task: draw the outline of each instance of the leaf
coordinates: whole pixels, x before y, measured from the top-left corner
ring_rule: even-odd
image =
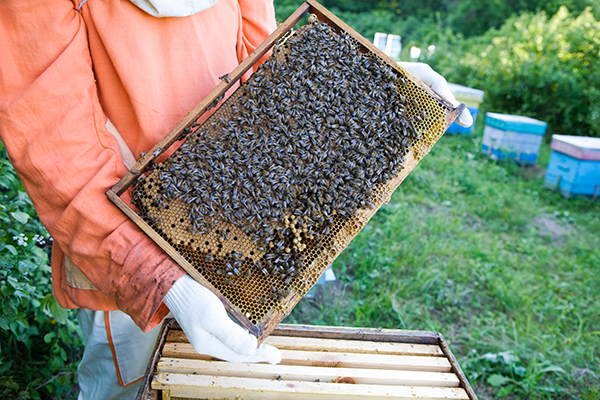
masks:
[[[14,211],[16,212],[11,212],[10,215],[16,220],[22,224],[26,224],[28,221],[30,217],[29,214],[25,213],[26,212]]]
[[[517,360],[518,362],[518,357],[514,355],[515,354],[511,351],[503,351],[505,352],[500,352],[498,355],[503,358],[502,359],[504,363],[504,364],[509,365],[515,363]]]
[[[392,308],[396,314],[396,315],[398,319],[402,325],[402,327],[406,327],[405,321],[403,320],[401,307],[400,303],[397,299],[396,297],[392,297],[391,304],[392,304]]]
[[[19,388],[19,386],[10,376],[0,377],[0,385],[10,388],[14,390],[18,390]]]
[[[566,372],[564,369],[558,366],[553,365],[544,368],[540,371],[538,375],[540,375],[544,374],[548,372],[552,372],[565,374]]]
[[[514,372],[517,376],[524,377],[526,373],[526,368],[522,366],[515,366],[514,368]]]
[[[498,362],[498,355],[494,353],[484,353],[486,354],[482,355],[482,359],[489,362],[494,363]]]
[[[54,300],[50,306],[52,315],[56,321],[56,322],[60,324],[64,324],[67,321],[68,317],[68,311],[59,305],[57,301],[53,299]]]
[[[498,398],[503,398],[508,396],[515,391],[515,385],[511,385],[504,386],[498,390],[497,397]]]
[[[15,247],[11,245],[5,245],[5,247],[11,254],[15,255],[19,254],[18,253]]]
[[[54,332],[50,332],[45,335],[44,336],[44,341],[45,343],[49,343],[52,339],[56,337],[56,333]]]
[[[371,278],[371,279],[375,279],[379,277],[382,274],[377,270],[375,269],[367,274],[367,276]]]
[[[486,380],[488,384],[495,387],[502,386],[510,382],[512,380],[500,374],[492,374]]]

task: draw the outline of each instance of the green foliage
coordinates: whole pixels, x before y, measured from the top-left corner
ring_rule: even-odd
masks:
[[[315,300],[302,300],[288,319],[293,322],[341,326],[356,326],[429,330],[441,332],[482,400],[507,397],[513,399],[594,399],[600,392],[600,236],[600,201],[587,198],[566,199],[545,187],[541,167],[522,168],[512,163],[497,164],[481,154],[481,131],[473,136],[444,136],[396,191],[388,205],[383,206],[332,266],[339,281],[317,288]],[[544,143],[544,155],[549,151]]]
[[[508,18],[527,12],[532,13],[545,12],[550,15],[555,14],[563,4],[573,13],[581,13],[586,7],[590,7],[596,18],[600,20],[600,2],[585,0],[496,0],[483,2],[479,0],[424,0],[420,1],[402,0],[367,1],[335,0],[321,0],[322,4],[367,38],[372,39],[375,32],[393,33],[401,35],[405,44],[419,43],[423,45],[436,44],[432,42],[423,42],[430,32],[434,34],[439,25],[443,30],[450,29],[456,34],[466,37],[478,36],[493,28],[499,28]],[[276,0],[275,4],[278,18],[281,21],[291,14],[302,2],[298,0]]]
[[[74,396],[71,392],[75,379],[75,363],[82,343],[71,311],[63,309],[51,294],[51,272],[48,263],[49,236],[37,218],[31,202],[7,158],[6,153],[0,143],[0,195],[2,199],[0,206],[0,295],[1,302],[0,323],[0,393],[3,398],[44,398]]]
[[[585,1],[573,0],[564,3],[574,10],[584,10],[578,15],[572,15],[565,6],[559,7],[560,2],[497,1],[484,4],[474,0],[462,2],[438,2],[438,8],[426,2],[419,8],[399,15],[389,7],[390,3],[364,3],[365,11],[355,12],[341,3],[332,1],[328,3],[339,17],[371,41],[376,32],[401,34],[404,48],[401,58],[406,60],[409,46],[416,45],[425,49],[431,45],[437,46],[435,51],[422,51],[422,58],[450,81],[484,90],[485,96],[480,108],[482,116],[488,111],[529,116],[548,123],[547,138],[555,133],[573,135],[600,136],[600,87],[597,83],[600,77],[600,2],[584,9]],[[281,0],[277,7],[278,15],[288,15],[299,5],[290,0]],[[529,13],[510,17],[520,10],[541,10],[537,14]],[[462,35],[471,35],[485,31],[483,35],[464,39]],[[557,13],[548,18],[545,10]],[[400,9],[406,9],[404,3],[398,2]],[[488,30],[491,25],[501,28]]]
[[[506,351],[498,353],[487,353],[480,356],[474,348],[462,363],[462,368],[470,371],[469,380],[472,385],[477,383],[481,378],[485,378],[485,383],[497,389],[497,397],[502,398],[517,394],[524,398],[529,398],[545,394],[550,395],[555,395],[563,390],[552,386],[546,386],[542,383],[548,374],[567,374],[564,369],[556,365],[552,365],[547,361],[538,362],[534,359],[530,361],[527,367],[523,366],[521,359],[511,351]]]
[[[600,19],[600,3],[583,0],[512,0],[498,1],[463,0],[454,2],[446,7],[448,25],[453,31],[466,37],[480,36],[492,28],[498,28],[509,18],[525,13],[538,13],[543,12],[553,16],[563,6],[578,14],[589,7],[596,16]]]
[[[484,103],[480,106],[483,113],[487,110],[528,116],[548,122],[548,136],[554,133],[573,135],[600,136],[600,88],[597,83],[600,78],[600,23],[588,8],[577,17],[573,16],[563,7],[549,19],[545,13],[527,14],[510,19],[498,30],[492,30],[480,37],[462,41],[454,38],[439,46],[433,56],[424,60],[430,64],[450,81],[485,90]]]

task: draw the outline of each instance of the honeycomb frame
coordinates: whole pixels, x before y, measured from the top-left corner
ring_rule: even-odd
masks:
[[[134,167],[117,185],[107,192],[109,198],[196,280],[217,295],[231,315],[262,341],[278,324],[317,281],[319,277],[366,224],[379,208],[388,202],[393,192],[435,143],[464,108],[462,104],[456,108],[402,68],[314,0],[309,0],[301,6],[253,53],[233,71],[193,110],[147,154],[140,158]],[[418,115],[426,111],[432,116],[428,119],[434,126],[426,126],[425,121],[416,125],[421,137],[413,142],[405,155],[401,170],[384,185],[376,189],[372,208],[358,209],[352,218],[337,218],[333,228],[324,235],[324,245],[317,249],[310,248],[310,242],[303,233],[295,234],[298,240],[303,239],[309,243],[299,249],[309,248],[312,252],[299,274],[286,279],[279,279],[266,274],[252,273],[252,266],[260,265],[260,259],[267,254],[257,243],[252,243],[238,227],[228,224],[221,230],[200,235],[190,229],[190,221],[180,216],[189,216],[189,207],[172,202],[178,212],[154,215],[160,222],[148,219],[148,213],[144,214],[144,209],[151,208],[152,185],[161,172],[162,165],[154,162],[178,141],[200,130],[195,122],[209,109],[219,104],[225,93],[273,46],[278,45],[277,57],[286,57],[285,42],[292,32],[292,27],[309,12],[339,33],[348,34],[358,50],[391,66],[398,77],[396,88],[410,99],[418,99],[407,114]],[[147,201],[141,201],[137,212],[120,197],[136,184],[148,191]],[[202,126],[217,118],[220,111],[231,105],[240,86],[233,95],[223,102]],[[298,228],[291,213],[285,223]],[[236,270],[236,275],[223,276],[225,271]],[[175,233],[168,233],[170,226]],[[176,151],[169,157],[177,157]]]

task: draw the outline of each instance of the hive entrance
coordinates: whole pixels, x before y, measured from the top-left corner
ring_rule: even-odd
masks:
[[[200,126],[195,126],[179,149],[135,186],[132,197],[142,219],[219,291],[243,315],[254,325],[263,325],[274,313],[286,315],[299,299],[306,294],[329,265],[368,221],[378,208],[387,201],[404,176],[402,172],[407,160],[421,159],[445,130],[447,109],[436,99],[371,52],[363,52],[355,38],[320,22],[303,27],[275,49],[273,55]]]

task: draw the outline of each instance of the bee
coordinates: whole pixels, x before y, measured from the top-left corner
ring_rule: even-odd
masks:
[[[227,73],[223,75],[218,78],[218,79],[223,80],[223,79],[228,83],[230,82],[230,78],[228,73]]]

